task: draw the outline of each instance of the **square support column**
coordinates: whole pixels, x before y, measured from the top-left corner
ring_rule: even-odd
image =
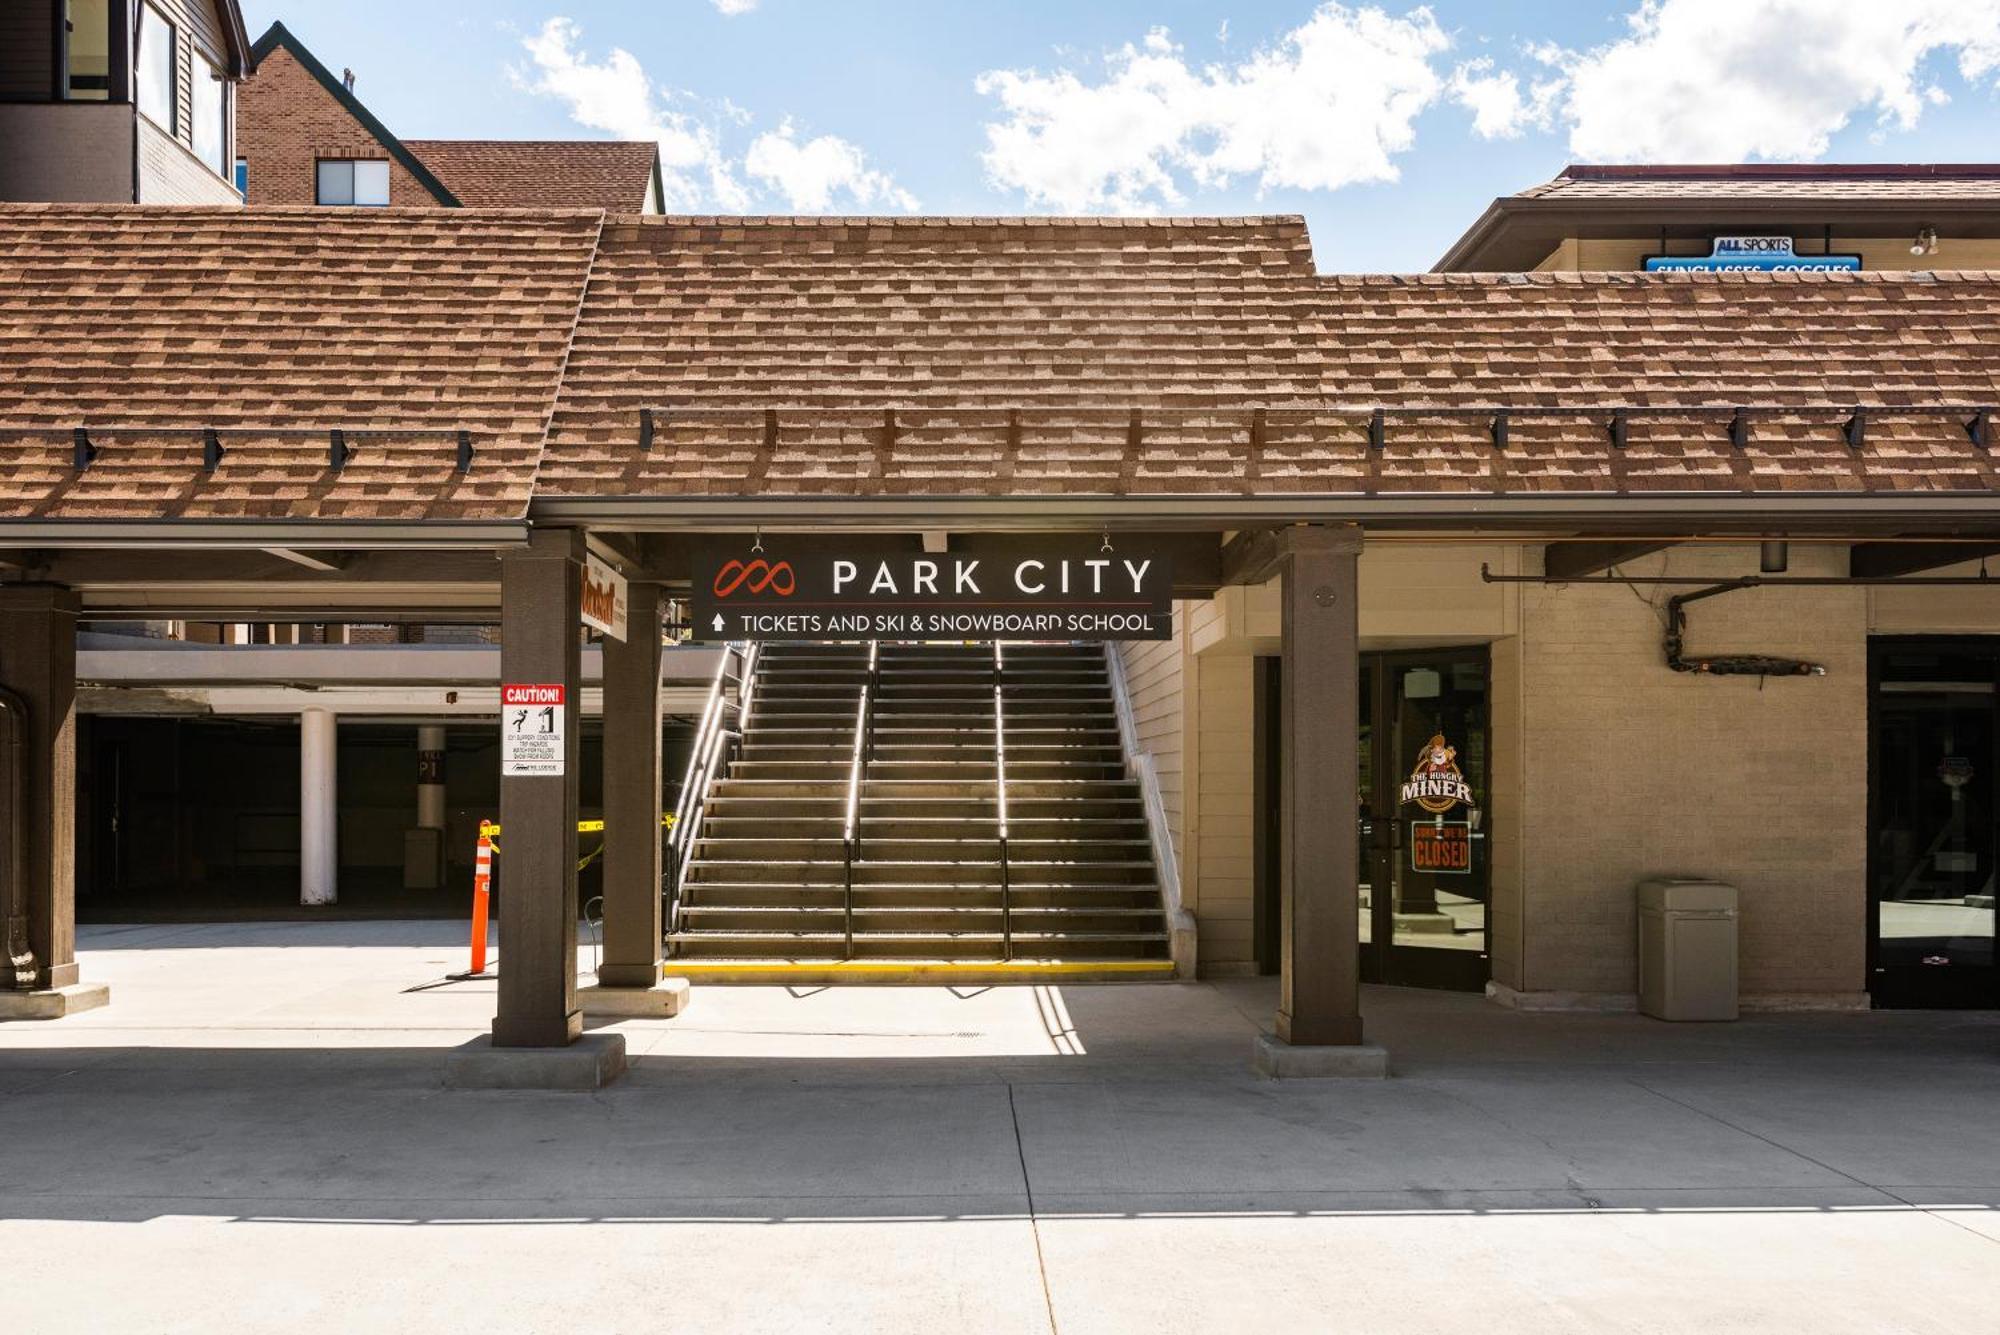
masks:
[[[1358,876],[1358,660],[1357,561],[1361,546],[1359,530],[1293,529],[1281,575],[1283,661],[1280,709],[1284,743],[1281,782],[1281,992],[1275,1032],[1280,1041],[1295,1045],[1353,1045],[1363,1042],[1359,1005]]]
[[[1277,575],[1282,585],[1282,679],[1279,705],[1282,736],[1280,863],[1281,868],[1280,999],[1273,1035],[1259,1036],[1257,1068],[1271,1075],[1384,1075],[1387,1054],[1363,1042],[1359,987],[1359,673],[1357,564],[1362,544],[1359,528],[1306,526],[1241,536],[1224,551],[1225,583],[1260,583]]]
[[[0,912],[0,938],[4,938],[4,973],[0,975],[0,1016],[51,1017],[105,1002],[106,989],[80,985],[75,957],[76,733],[75,710],[75,646],[79,599],[70,590],[47,584],[0,588],[0,680],[18,759],[0,752]]]
[[[497,1011],[492,1034],[493,1047],[562,1047],[574,1042],[582,1032],[576,992],[579,765],[581,582],[585,548],[580,534],[569,530],[539,530],[526,548],[502,553],[501,677],[504,684],[560,684],[564,689],[561,775],[501,775],[500,944]]]
[[[603,958],[596,977],[601,987],[649,989],[660,981],[662,966],[661,887],[663,864],[660,816],[662,756],[660,699],[662,591],[658,584],[633,582],[628,587],[628,636],[623,642],[607,637],[603,644],[603,792],[605,823],[603,866]]]

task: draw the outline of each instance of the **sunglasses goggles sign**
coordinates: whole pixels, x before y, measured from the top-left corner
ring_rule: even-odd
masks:
[[[758,551],[738,545],[697,550],[692,571],[691,623],[696,639],[710,641],[941,639],[947,640],[1036,639],[1075,641],[1171,639],[1171,565],[1158,553],[1128,548],[1102,549],[1095,541],[1001,556],[989,555],[792,552],[775,542]]]

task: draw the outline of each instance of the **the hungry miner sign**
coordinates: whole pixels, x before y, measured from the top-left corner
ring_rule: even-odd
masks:
[[[693,567],[692,630],[703,640],[1045,639],[1054,641],[1170,639],[1172,573],[1169,561],[1155,552],[1103,547],[1093,541],[1051,545],[1047,551],[1008,555],[787,553],[775,542],[767,551],[739,545],[698,550]]]

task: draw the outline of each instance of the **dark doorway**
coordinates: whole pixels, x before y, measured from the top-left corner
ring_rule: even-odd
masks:
[[[1879,1007],[2000,1007],[2000,976],[1995,967],[1996,828],[2000,828],[2000,786],[1994,782],[1996,709],[2000,709],[2000,642],[1968,638],[1882,639],[1870,643],[1870,993]]]
[[[1482,990],[1489,976],[1490,831],[1485,816],[1490,758],[1488,649],[1480,647],[1366,653],[1361,656],[1359,758],[1362,970],[1365,981],[1459,990]],[[1281,659],[1263,658],[1257,672],[1255,830],[1256,892],[1254,941],[1259,969],[1268,973],[1277,968],[1279,923],[1279,794],[1284,739],[1277,715]]]

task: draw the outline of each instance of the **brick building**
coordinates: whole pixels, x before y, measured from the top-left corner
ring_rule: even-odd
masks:
[[[253,74],[243,82],[235,179],[251,205],[325,205],[423,207],[586,207],[621,213],[659,213],[661,193],[657,144],[637,141],[402,140],[395,135],[356,97],[352,72],[335,75],[281,23],[275,23],[252,47]]]

